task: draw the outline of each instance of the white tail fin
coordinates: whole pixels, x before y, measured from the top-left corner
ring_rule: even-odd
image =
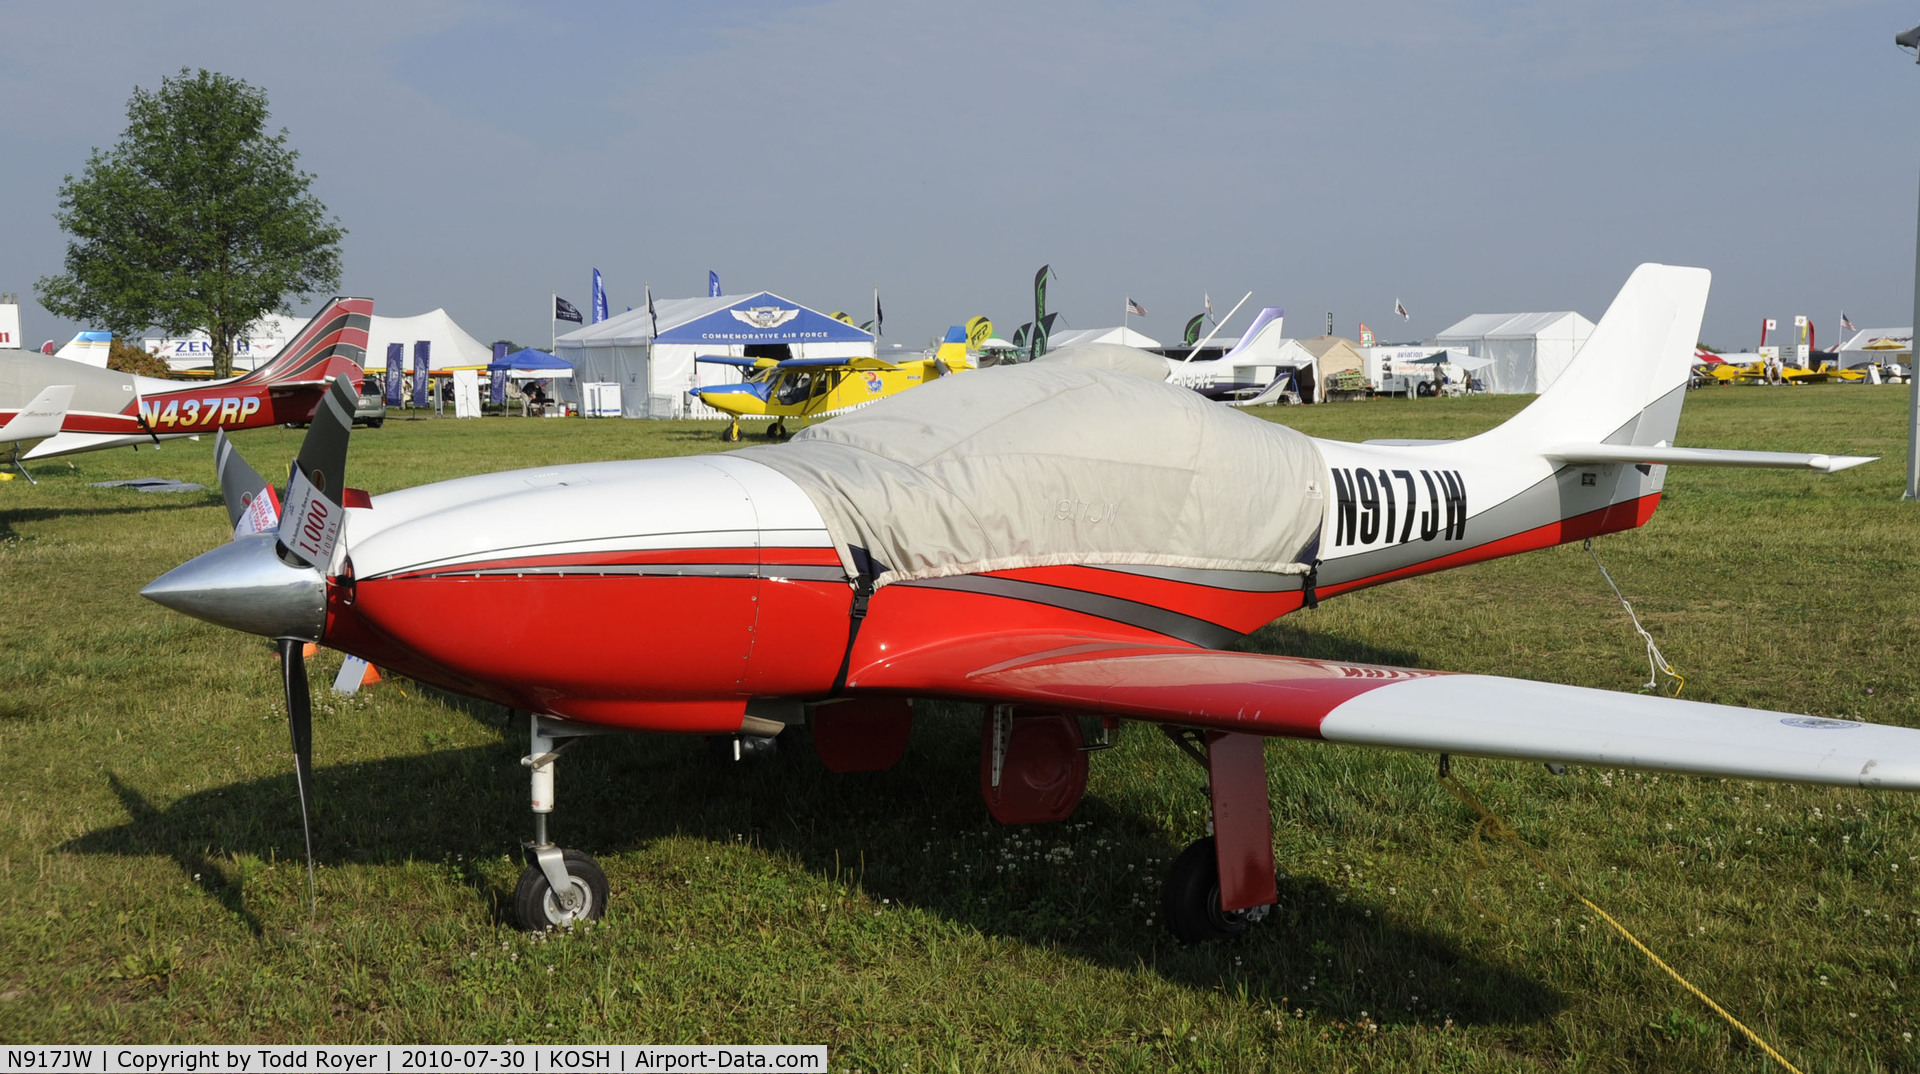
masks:
[[[81,331],[70,341],[56,352],[55,356],[105,369],[109,361],[112,333],[103,331]]]
[[[13,416],[4,426],[0,426],[0,444],[36,442],[50,438],[60,432],[74,389],[75,385],[54,385],[42,389],[27,406]]]
[[[1579,352],[1558,379],[1523,411],[1482,438],[1533,453],[1565,442],[1652,445],[1670,443],[1674,437],[1712,278],[1708,270],[1648,263],[1636,268]]]

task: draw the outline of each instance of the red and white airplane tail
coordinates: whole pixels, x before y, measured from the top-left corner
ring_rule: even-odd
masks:
[[[275,388],[320,385],[335,378],[346,378],[358,391],[364,375],[363,363],[369,335],[372,299],[337,297],[325,307],[271,359],[233,382],[248,385],[264,383]]]

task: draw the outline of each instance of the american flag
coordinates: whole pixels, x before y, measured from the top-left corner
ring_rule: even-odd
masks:
[[[1841,327],[1848,332],[1857,331],[1856,327],[1843,312],[1840,319]]]
[[[1130,315],[1143,317],[1147,315],[1146,309],[1130,297],[1126,297],[1126,313]]]

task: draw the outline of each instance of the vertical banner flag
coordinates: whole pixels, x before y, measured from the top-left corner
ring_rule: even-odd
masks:
[[[1403,318],[1403,320],[1410,320],[1410,315],[1402,303],[1396,298],[1394,309],[1395,313]]]
[[[385,395],[385,406],[398,407],[402,404],[404,349],[404,344],[398,342],[388,343],[386,358]]]
[[[607,301],[600,271],[595,267],[592,278],[592,315],[593,323],[598,323],[608,319],[609,315]]]
[[[1042,266],[1037,272],[1034,278],[1034,328],[1028,339],[1030,360],[1044,353],[1041,342],[1044,335],[1043,321],[1046,315],[1046,286],[1050,271],[1050,263]]]
[[[492,361],[489,367],[489,402],[496,405],[504,405],[508,370],[506,358],[508,348],[506,342],[494,342]]]
[[[1029,322],[1021,325],[1013,334],[1009,341],[1017,351],[1025,348],[1033,325]]]
[[[1326,312],[1326,329],[1325,334],[1330,337],[1333,333],[1334,325],[1334,315],[1332,311]]]
[[[1193,316],[1186,324],[1183,337],[1183,346],[1190,348],[1195,347],[1200,337],[1203,322],[1207,316],[1204,312]]]
[[[430,341],[415,341],[413,357],[414,371],[413,396],[413,406],[425,408],[428,404],[428,376],[430,368]]]
[[[1036,322],[1030,342],[1033,346],[1036,357],[1046,354],[1053,324],[1059,315],[1055,313],[1050,313]]]
[[[1362,322],[1359,325],[1359,342],[1364,347],[1370,347],[1375,346],[1375,336],[1371,329]]]
[[[719,279],[716,271],[710,269],[709,276],[709,297],[719,297],[723,294]]]
[[[650,289],[650,283],[646,283],[645,288],[646,305],[651,325],[651,338],[657,338],[659,332],[656,312]]]
[[[982,314],[970,319],[966,325],[967,342],[969,347],[977,349],[992,335],[993,326],[990,320]]]

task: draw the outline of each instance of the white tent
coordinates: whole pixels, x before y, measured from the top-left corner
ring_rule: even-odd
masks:
[[[1911,326],[1864,330],[1857,332],[1837,349],[1839,367],[1846,368],[1891,362],[1907,364],[1911,361],[1913,332]]]
[[[1482,314],[1470,316],[1434,337],[1435,346],[1464,349],[1469,356],[1489,359],[1491,363],[1480,376],[1490,392],[1504,394],[1530,394],[1544,391],[1562,373],[1595,328],[1593,323],[1575,311],[1511,314]]]
[[[1123,326],[1074,330],[1049,336],[1047,342],[1049,350],[1075,345],[1093,343],[1116,344],[1146,349],[1155,349],[1161,346],[1160,342],[1151,338],[1136,330]]]
[[[688,397],[690,387],[739,382],[741,376],[735,367],[695,362],[696,356],[854,357],[874,355],[874,337],[870,333],[769,292],[745,295],[655,300],[652,310],[640,307],[562,335],[555,341],[555,355],[573,365],[581,399],[592,385],[618,384],[620,416],[634,418],[721,418],[725,415]]]
[[[369,371],[382,372],[386,369],[389,343],[402,344],[402,369],[412,372],[416,342],[429,342],[429,369],[434,372],[459,368],[484,368],[491,362],[492,350],[464,331],[441,307],[426,313],[408,317],[384,317],[377,314],[372,316],[364,363]]]

